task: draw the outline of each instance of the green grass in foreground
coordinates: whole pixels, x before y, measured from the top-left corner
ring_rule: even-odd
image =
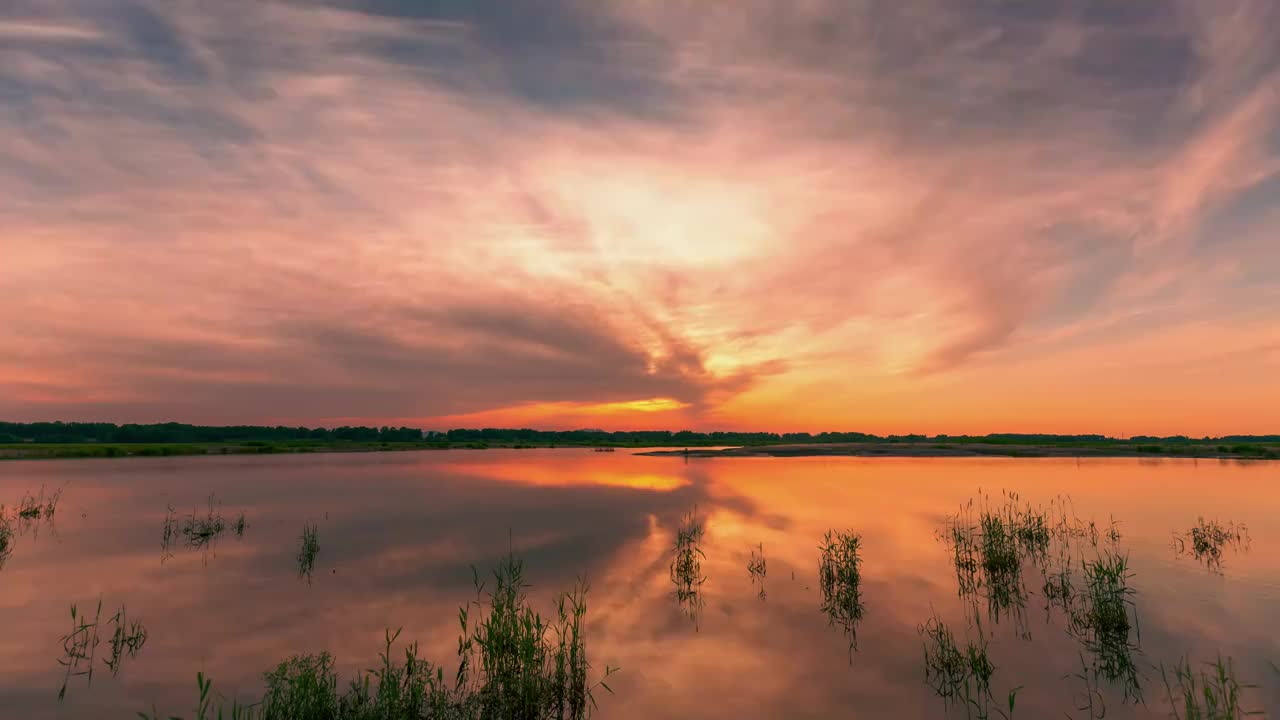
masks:
[[[333,657],[327,653],[292,656],[264,675],[265,692],[261,699],[247,705],[214,697],[211,680],[197,673],[198,699],[192,718],[253,720],[580,720],[589,716],[596,707],[594,692],[598,687],[612,693],[606,681],[617,670],[607,666],[601,678],[591,684],[584,630],[587,607],[585,582],[558,598],[553,616],[544,619],[528,602],[522,560],[511,554],[493,571],[493,590],[487,593],[477,576],[477,600],[459,608],[458,670],[450,682],[442,666],[420,658],[416,642],[403,649],[403,656],[392,651],[401,631],[388,631],[377,668],[358,675],[341,690]],[[159,720],[163,716],[154,711],[137,715],[145,720]]]

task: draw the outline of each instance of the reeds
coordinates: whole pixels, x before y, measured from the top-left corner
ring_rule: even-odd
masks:
[[[162,533],[162,563],[173,556],[172,548],[180,536],[187,547],[203,551],[206,563],[209,551],[215,545],[218,538],[229,530],[234,530],[237,537],[243,537],[247,524],[246,515],[242,510],[234,522],[224,518],[216,508],[214,496],[209,495],[206,511],[200,515],[194,508],[191,514],[179,520],[173,505],[168,505]]]
[[[762,542],[755,547],[751,548],[751,554],[747,565],[747,569],[753,585],[758,584],[759,588],[758,596],[762,601],[766,599],[765,580],[767,576],[767,564],[763,549]]]
[[[59,702],[64,699],[72,677],[86,676],[87,684],[92,685],[93,665],[96,649],[100,642],[98,630],[102,604],[99,599],[93,620],[88,622],[87,615],[79,614],[77,604],[71,603],[70,610],[72,625],[72,631],[62,638],[63,656],[57,662],[66,668],[63,683],[58,694]]]
[[[148,635],[144,626],[140,620],[129,620],[123,604],[109,621],[114,627],[109,642],[111,653],[104,660],[112,675],[116,676],[125,657],[134,658],[146,642]]]
[[[821,609],[827,616],[830,626],[841,626],[850,642],[850,663],[853,651],[857,649],[857,638],[856,629],[864,614],[864,607],[861,594],[861,536],[851,531],[829,530],[824,536],[820,549],[819,572],[819,582],[823,597]]]
[[[1177,720],[1238,720],[1246,716],[1263,715],[1263,711],[1247,711],[1243,709],[1243,690],[1256,688],[1256,685],[1244,685],[1237,681],[1231,659],[1224,660],[1219,654],[1215,662],[1205,664],[1207,671],[1203,669],[1198,673],[1193,670],[1188,659],[1183,658],[1174,666],[1172,680],[1162,664],[1161,671],[1172,713]]]
[[[978,643],[966,642],[962,648],[949,628],[936,614],[917,629],[923,640],[925,681],[943,701],[948,708],[954,705],[964,706],[967,716],[983,719],[990,718],[993,713],[1005,718],[1011,718],[1016,703],[1017,687],[1007,697],[1007,712],[996,704],[990,684],[997,667],[989,659],[985,640]]]
[[[72,630],[61,639],[63,652],[57,663],[65,667],[64,680],[58,694],[59,701],[64,700],[72,677],[86,676],[87,685],[92,685],[96,649],[101,643],[100,635],[102,602],[99,598],[92,621],[73,602],[70,607]],[[107,621],[113,627],[108,643],[110,655],[102,659],[114,678],[118,673],[125,657],[134,658],[147,641],[148,633],[140,620],[128,618],[126,609],[122,604],[115,614]]]
[[[162,541],[162,552],[161,563],[173,556],[171,549],[178,533],[178,523],[174,506],[170,503],[168,506],[163,528]]]
[[[12,554],[16,538],[12,524],[8,517],[6,508],[0,504],[0,571],[4,568],[6,562]]]
[[[341,691],[333,657],[326,653],[290,657],[263,676],[267,690],[257,703],[224,707],[214,701],[210,681],[198,673],[198,719],[229,716],[241,720],[401,720],[585,720],[596,708],[595,689],[611,692],[606,680],[618,669],[607,666],[602,677],[592,684],[584,634],[587,586],[582,580],[572,591],[559,595],[553,615],[545,619],[528,602],[522,561],[512,553],[493,572],[491,592],[476,575],[477,600],[459,608],[458,670],[450,684],[442,666],[420,659],[417,643],[407,646],[398,660],[392,649],[401,632],[387,630],[379,667],[358,675]],[[154,712],[145,718],[162,717]]]
[[[42,519],[47,520],[52,520],[56,512],[56,508],[62,493],[62,487],[55,490],[49,497],[45,499],[45,487],[42,485],[38,495],[25,494],[19,506],[17,515],[20,519],[29,521]]]
[[[1196,525],[1186,532],[1174,535],[1174,550],[1179,555],[1190,553],[1209,570],[1221,574],[1223,565],[1223,549],[1231,549],[1235,551],[1247,550],[1251,541],[1246,525],[1231,522],[1221,523],[1215,520],[1207,521],[1201,516]]]
[[[226,529],[226,521],[214,508],[214,498],[211,494],[208,500],[208,507],[205,515],[197,515],[194,509],[189,517],[185,518],[180,527],[180,531],[188,546],[197,549],[205,549],[213,543]]]
[[[301,547],[297,555],[298,573],[300,578],[305,577],[310,585],[314,568],[315,560],[319,550],[318,539],[318,527],[309,521],[304,523],[301,539]]]
[[[677,528],[674,546],[674,556],[670,565],[670,578],[675,588],[675,594],[679,607],[694,621],[696,629],[704,602],[702,587],[706,580],[701,569],[701,560],[706,558],[700,546],[705,533],[705,526],[698,518],[696,505],[692,512],[682,518],[681,525]]]
[[[1069,630],[1094,658],[1093,670],[1095,675],[1113,683],[1120,683],[1126,699],[1142,700],[1142,689],[1134,654],[1140,652],[1140,632],[1136,607],[1132,599],[1135,592],[1128,584],[1133,575],[1129,572],[1127,557],[1107,550],[1094,561],[1082,563],[1083,587],[1071,609]]]
[[[985,600],[987,616],[997,622],[1006,617],[1012,617],[1020,635],[1029,640],[1024,610],[1030,595],[1025,576],[1028,566],[1039,569],[1044,580],[1040,586],[1048,619],[1056,606],[1068,617],[1079,594],[1075,586],[1079,569],[1074,558],[1083,544],[1096,549],[1103,540],[1112,549],[1117,547],[1121,536],[1118,523],[1112,518],[1109,525],[1102,526],[1091,520],[1085,521],[1076,516],[1070,498],[1062,496],[1053,499],[1047,507],[1024,502],[1017,493],[1004,492],[998,504],[980,493],[977,501],[969,500],[956,514],[949,516],[939,534],[940,540],[948,547],[956,574],[959,597],[971,602],[975,621],[981,622],[976,609],[979,599]]]

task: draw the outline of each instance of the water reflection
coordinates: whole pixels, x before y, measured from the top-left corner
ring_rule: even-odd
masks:
[[[701,546],[705,531],[705,527],[697,515],[696,505],[694,510],[682,519],[676,532],[673,556],[669,570],[671,581],[675,588],[675,596],[679,607],[694,623],[697,630],[700,615],[705,603],[702,592],[702,587],[707,578],[702,572],[702,561],[706,558]]]
[[[762,542],[750,550],[750,558],[747,565],[748,575],[751,579],[752,583],[759,586],[758,598],[762,601],[767,600],[767,594],[765,586],[765,582],[767,577],[767,562],[764,551]]]
[[[862,536],[851,531],[829,530],[824,536],[820,550],[819,573],[819,584],[822,595],[822,611],[832,626],[841,628],[849,642],[849,662],[857,648],[857,627],[863,618],[865,607],[862,600],[861,553]]]
[[[935,616],[951,630],[958,650],[981,646],[992,666],[990,710],[1004,709],[1014,687],[1018,717],[1085,717],[1086,694],[1113,719],[1168,716],[1158,667],[1190,653],[1192,658],[1232,657],[1243,685],[1249,709],[1280,710],[1279,684],[1267,662],[1280,657],[1276,638],[1252,630],[1267,626],[1280,599],[1280,553],[1258,552],[1233,556],[1229,578],[1171,559],[1168,530],[1202,514],[1246,521],[1258,549],[1280,540],[1280,495],[1274,492],[1274,465],[1161,462],[991,459],[727,458],[640,457],[575,450],[495,451],[13,462],[0,463],[0,498],[19,499],[28,488],[67,486],[57,543],[23,543],[0,574],[0,705],[23,718],[125,717],[150,707],[187,709],[199,669],[229,698],[250,699],[261,692],[261,674],[292,653],[331,652],[343,678],[369,667],[387,629],[403,626],[402,640],[420,642],[424,658],[455,657],[458,607],[474,598],[471,567],[492,568],[515,546],[535,580],[529,591],[541,607],[584,574],[592,586],[585,632],[593,663],[624,668],[609,682],[616,694],[598,697],[605,718],[704,717],[710,702],[719,717],[832,717],[857,707],[868,717],[937,718],[943,705],[926,683],[919,627]],[[1077,523],[1069,558],[1056,537],[1041,561],[1023,554],[1020,576],[1031,640],[1004,614],[991,621],[986,575],[980,536],[973,537],[982,629],[971,628],[953,548],[935,542],[935,534],[978,487],[1007,488],[1021,510],[1043,506],[1049,530],[1054,512],[1124,520],[1123,548],[1108,541],[1106,521]],[[48,653],[67,632],[67,608],[87,587],[144,618],[152,637],[116,680],[69,692],[61,708],[55,701],[63,670]],[[1130,643],[1137,642],[1136,610],[1141,606],[1141,650],[1131,661],[1146,678],[1145,705],[1125,700],[1124,685],[1095,672],[1095,655],[1070,629],[1070,613],[1088,587],[1083,566],[1114,550],[1129,559]],[[860,599],[870,609],[857,627],[858,663],[848,668],[848,637],[830,631],[814,551],[830,528],[855,528],[861,536]],[[205,509],[210,494],[250,514],[254,524],[241,541],[220,543],[217,562],[202,563],[198,553],[178,552],[161,566],[155,559],[159,515],[169,506]],[[698,576],[705,578],[697,634],[673,594],[671,571],[677,530],[693,506],[702,529]],[[323,555],[310,585],[291,581],[303,525],[327,514],[320,530]],[[768,603],[745,568],[752,546],[768,551]],[[1067,510],[1052,503],[1068,489],[1073,499]],[[1035,550],[1035,531],[1020,539],[1013,540]],[[972,526],[982,532],[981,509],[975,506]],[[1072,590],[1051,596],[1046,584]],[[993,492],[993,512],[1005,496]]]

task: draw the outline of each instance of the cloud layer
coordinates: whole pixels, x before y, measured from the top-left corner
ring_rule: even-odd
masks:
[[[3,417],[230,422],[380,422],[651,426],[953,431],[1264,432],[1280,427],[1280,325],[1280,133],[1280,12],[1267,0],[1216,3],[766,2],[503,3],[483,2],[181,3],[70,0],[23,3],[0,12],[0,387]]]

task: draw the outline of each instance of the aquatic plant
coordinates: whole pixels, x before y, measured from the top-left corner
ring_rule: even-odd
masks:
[[[179,529],[188,547],[204,551],[206,563],[208,551],[217,539],[226,529],[227,523],[220,513],[215,512],[214,503],[214,495],[209,495],[207,511],[204,515],[197,515],[194,508],[191,515],[183,520]],[[166,532],[169,532],[168,523],[166,519]]]
[[[1079,679],[1084,687],[1083,692],[1078,695],[1078,702],[1076,710],[1087,713],[1086,720],[1102,720],[1106,715],[1105,698],[1096,683],[1096,679],[1084,659],[1083,653],[1079,657],[1081,665],[1080,672],[1066,675],[1064,679]]]
[[[1015,615],[1021,621],[1021,612],[1026,603],[1027,595],[1022,576],[1022,556],[1017,527],[998,514],[984,511],[980,519],[980,552],[982,576],[985,582],[989,614],[998,621],[1002,614]]]
[[[114,627],[109,642],[111,653],[104,661],[113,676],[117,675],[124,657],[135,658],[145,643],[148,636],[147,632],[140,620],[128,620],[125,607],[122,605],[109,621]]]
[[[1172,682],[1165,667],[1161,664],[1161,672],[1173,716],[1179,720],[1237,720],[1248,715],[1262,715],[1262,711],[1244,711],[1243,706],[1243,690],[1256,688],[1256,685],[1243,685],[1237,680],[1230,657],[1225,662],[1220,654],[1214,663],[1204,663],[1209,671],[1194,672],[1187,657],[1182,659],[1174,666]]]
[[[63,489],[58,487],[46,500],[45,495],[45,487],[42,485],[38,495],[33,496],[28,493],[24,495],[17,513],[19,518],[25,520],[53,520],[57,505],[61,497]]]
[[[822,611],[828,616],[829,624],[842,627],[850,642],[850,661],[852,661],[852,653],[857,647],[856,627],[864,615],[864,608],[861,595],[861,536],[851,531],[830,530],[824,535],[823,543],[820,547],[819,582],[823,597]]]
[[[1142,700],[1141,682],[1133,656],[1140,651],[1140,632],[1136,607],[1132,598],[1135,592],[1128,584],[1133,575],[1129,572],[1127,557],[1108,551],[1094,561],[1082,563],[1083,586],[1071,609],[1069,630],[1093,657],[1093,672],[1111,683],[1121,682],[1126,699]]]
[[[925,681],[944,702],[947,707],[962,705],[969,717],[990,718],[993,712],[1004,718],[1012,717],[1019,688],[1012,689],[1007,698],[1007,712],[995,703],[990,684],[996,668],[989,658],[985,641],[977,643],[966,642],[962,648],[947,625],[936,614],[917,629],[923,640]]]
[[[315,560],[319,550],[318,539],[318,529],[316,525],[305,521],[301,539],[301,546],[297,558],[299,577],[306,577],[309,584],[311,581]]]
[[[1056,607],[1060,609],[1069,616],[1076,592],[1073,581],[1073,569],[1067,561],[1055,570],[1046,570],[1041,591],[1045,599],[1046,615],[1050,612],[1051,608]]]
[[[500,720],[585,720],[596,708],[595,689],[612,692],[606,681],[618,669],[606,666],[603,676],[592,684],[584,634],[587,586],[583,581],[557,599],[555,614],[546,619],[532,608],[526,595],[522,561],[512,553],[493,572],[491,592],[476,575],[477,600],[459,608],[458,669],[451,685],[446,679],[443,667],[420,658],[417,643],[405,647],[401,661],[392,652],[401,631],[386,631],[380,666],[359,675],[341,692],[334,660],[328,653],[290,657],[262,677],[267,688],[260,702],[222,707],[214,700],[209,679],[198,673],[198,718],[222,717],[223,712],[241,720],[285,720],[319,718],[327,720]],[[154,711],[140,717],[157,720],[162,716]]]
[[[42,524],[48,524],[52,530],[56,530],[53,525],[58,503],[64,490],[60,487],[46,498],[45,491],[45,486],[42,485],[37,495],[25,493],[14,513],[14,520],[20,533],[24,534],[30,529],[37,538]]]
[[[1210,571],[1221,574],[1223,563],[1223,550],[1228,548],[1236,551],[1248,549],[1250,542],[1247,526],[1230,522],[1224,524],[1215,520],[1207,521],[1201,516],[1196,525],[1186,532],[1174,535],[1174,551],[1179,555],[1190,553]]]
[[[0,504],[0,570],[2,570],[13,551],[16,537],[5,507]]]
[[[162,552],[161,563],[163,564],[165,560],[173,556],[171,549],[173,543],[176,538],[178,531],[178,523],[174,506],[170,503],[168,506],[163,528],[162,541]]]
[[[762,600],[766,599],[766,593],[764,585],[764,581],[767,576],[767,564],[763,549],[762,543],[751,549],[751,556],[748,562],[747,569],[753,584],[759,584],[759,590],[758,597]]]
[[[99,599],[93,620],[89,622],[86,615],[79,614],[77,604],[71,603],[70,610],[72,625],[72,631],[62,638],[63,656],[57,662],[66,668],[63,683],[58,694],[59,701],[64,700],[71,677],[86,676],[88,686],[92,684],[93,668],[93,661],[99,641],[98,629],[102,603]]]
[[[972,528],[958,515],[948,521],[946,541],[953,551],[952,562],[957,575],[958,593],[961,598],[975,597],[981,585],[979,573],[979,553]]]
[[[1056,540],[1062,540],[1070,531],[1061,522],[1050,522],[1054,511],[1024,503],[1017,493],[1003,493],[1000,504],[993,504],[988,496],[980,495],[980,503],[971,499],[954,515],[948,517],[940,538],[951,551],[960,597],[970,602],[975,621],[981,621],[976,612],[979,598],[985,600],[988,616],[997,622],[1006,617],[1012,617],[1022,636],[1029,638],[1024,611],[1029,594],[1024,581],[1024,561],[1042,567],[1047,564]]]
[[[237,537],[242,537],[247,526],[245,514],[241,511],[234,526]]]
[[[700,546],[706,529],[697,516],[696,505],[692,512],[684,517],[676,532],[674,548],[674,556],[670,566],[670,578],[675,587],[675,595],[680,608],[697,624],[704,601],[701,588],[706,579],[701,570],[701,560],[706,558]]]

